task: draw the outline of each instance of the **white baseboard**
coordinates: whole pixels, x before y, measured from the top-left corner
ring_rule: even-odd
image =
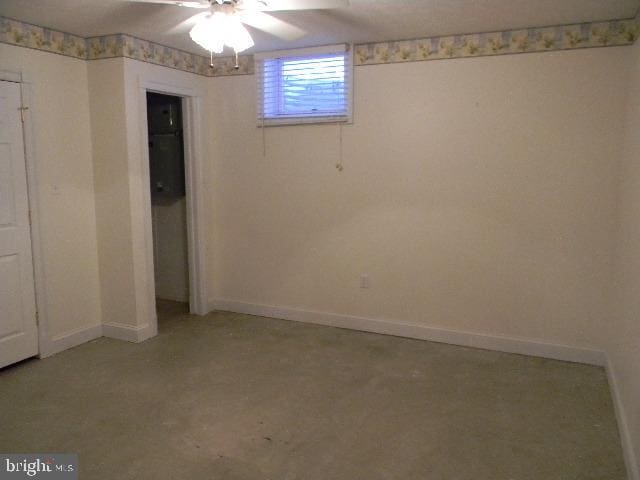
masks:
[[[453,330],[395,321],[383,320],[330,313],[300,310],[291,308],[247,303],[224,299],[216,299],[210,302],[210,309],[255,315],[349,329],[431,341],[456,345],[553,359],[600,366],[606,366],[606,357],[604,352],[584,348],[546,342],[530,339]]]
[[[45,358],[81,344],[95,339],[102,336],[102,325],[93,325],[93,326],[76,329],[53,337],[40,346],[39,358]]]
[[[607,360],[606,369],[613,400],[615,412],[623,450],[624,458],[628,476],[628,480],[640,480],[640,464],[632,444],[631,436],[623,403],[620,394],[617,378],[613,364],[607,355]]]
[[[76,329],[53,337],[40,345],[40,351],[38,355],[41,358],[45,358],[103,336],[138,343],[157,335],[157,327],[150,324],[137,327],[124,324],[113,324],[96,325]]]
[[[136,326],[118,323],[105,323],[102,327],[102,334],[106,337],[137,343],[141,342],[156,335],[157,333],[157,326],[149,324],[147,324]]]

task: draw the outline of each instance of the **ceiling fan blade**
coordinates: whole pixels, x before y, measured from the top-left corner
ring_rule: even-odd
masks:
[[[263,3],[259,10],[266,11],[281,11],[300,10],[345,8],[349,6],[349,0],[264,0],[264,2],[256,2],[258,3]]]
[[[186,7],[193,8],[209,8],[210,6],[209,2],[206,0],[201,1],[197,0],[128,0],[134,3],[166,4]]]
[[[168,30],[167,33],[170,34],[181,34],[186,32],[190,30],[198,21],[200,19],[210,14],[209,12],[201,12],[191,16]]]
[[[276,18],[271,15],[258,11],[240,11],[238,13],[240,21],[248,25],[266,32],[270,34],[285,40],[295,40],[304,37],[307,33],[305,31],[295,26]]]

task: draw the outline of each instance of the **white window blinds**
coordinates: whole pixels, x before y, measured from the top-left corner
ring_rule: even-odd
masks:
[[[348,45],[334,46],[256,54],[257,100],[258,126],[305,123],[351,122],[352,88],[352,58]]]

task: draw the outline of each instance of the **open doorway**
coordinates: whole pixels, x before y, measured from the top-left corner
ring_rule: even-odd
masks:
[[[160,229],[155,230],[159,234],[154,236],[153,221],[160,221],[159,213],[163,206],[173,207],[176,211],[180,208],[187,220],[181,222],[179,233],[186,242],[186,250],[179,247],[182,255],[181,265],[182,279],[187,271],[188,283],[183,283],[182,294],[188,291],[188,303],[179,304],[191,314],[204,315],[210,311],[208,295],[206,236],[208,230],[205,204],[204,171],[204,158],[202,152],[202,120],[201,107],[203,91],[182,85],[170,85],[141,78],[138,100],[139,112],[141,163],[130,163],[131,178],[134,182],[132,215],[138,214],[139,221],[131,223],[138,255],[134,257],[134,272],[139,283],[136,292],[137,314],[141,324],[145,322],[152,337],[157,332],[158,316],[156,301],[156,280],[175,279],[172,275],[163,275],[163,267],[158,268],[155,264],[167,260],[162,252],[164,244]],[[183,188],[178,188],[185,195],[175,194],[173,200],[167,199],[156,201],[158,197],[152,190],[157,190],[157,174],[151,174],[152,163],[149,142],[157,138],[154,118],[149,119],[148,94],[159,95],[158,100],[168,96],[171,101],[171,121],[164,111],[169,109],[167,105],[159,108],[165,124],[169,122],[168,131],[157,133],[173,133],[181,127],[184,135],[177,135],[181,141],[182,160],[178,162],[179,168],[172,168],[174,179],[184,177]],[[165,192],[171,186],[164,182],[161,186]],[[167,296],[160,285],[159,296]],[[173,108],[179,106],[180,122],[176,117],[178,110]],[[184,262],[186,257],[188,267]]]
[[[156,304],[159,315],[165,309],[189,311],[189,256],[188,247],[185,160],[182,101],[180,97],[151,92],[147,92],[147,116],[151,207],[155,290]]]

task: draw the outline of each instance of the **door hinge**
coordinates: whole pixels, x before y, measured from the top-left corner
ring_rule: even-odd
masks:
[[[29,109],[29,107],[22,106],[18,109],[20,110],[21,118],[22,123],[24,123],[25,119],[25,111]]]

